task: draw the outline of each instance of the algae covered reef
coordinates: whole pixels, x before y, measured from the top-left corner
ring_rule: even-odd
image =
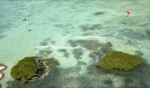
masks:
[[[15,65],[12,67],[11,71],[11,75],[14,79],[19,81],[24,84],[25,83],[36,80],[42,78],[42,77],[48,70],[53,68],[55,65],[59,65],[58,62],[51,58],[51,59],[44,60],[40,60],[39,58],[35,56],[30,56],[32,57],[26,57],[21,60]]]
[[[108,53],[104,55],[104,56],[102,60],[97,62],[96,65],[96,66],[109,70],[116,69],[123,70],[127,71],[132,69],[139,65],[140,63],[141,65],[141,59],[138,57],[137,56],[128,54],[123,52],[117,51],[112,51]]]
[[[104,42],[97,40],[87,39],[83,39],[71,40],[67,42],[70,46],[66,48],[65,46],[60,49],[60,47],[54,46],[57,48],[53,51],[48,45],[44,45],[44,49],[39,50],[39,54],[36,56],[40,56],[38,57],[35,56],[31,57],[26,57],[18,62],[16,65],[21,62],[25,60],[25,63],[29,63],[34,66],[35,66],[33,71],[33,69],[27,70],[28,66],[21,64],[21,66],[23,65],[27,72],[23,72],[28,74],[21,76],[17,78],[12,77],[19,81],[10,81],[6,84],[8,84],[8,88],[22,88],[26,87],[26,88],[30,87],[37,88],[49,88],[53,87],[60,88],[68,88],[73,87],[80,88],[84,88],[88,85],[92,88],[96,88],[101,86],[106,88],[110,87],[113,88],[118,87],[118,83],[120,88],[121,85],[121,87],[125,86],[124,81],[127,83],[126,80],[133,80],[132,84],[133,88],[140,80],[141,82],[141,78],[139,78],[137,82],[136,80],[138,79],[134,79],[134,77],[138,77],[145,72],[144,64],[141,64],[142,62],[141,58],[135,55],[133,55],[120,51],[114,51],[111,42],[108,41]],[[77,63],[77,64],[65,68],[63,66],[62,68],[63,60],[67,61],[64,63],[66,64],[68,63],[71,64],[75,62],[70,62],[68,61],[70,57],[76,59]],[[84,59],[84,55],[87,55],[86,60],[89,59],[89,62],[86,62],[82,59]],[[69,52],[69,56],[65,58],[64,53]],[[19,68],[14,68],[19,70],[16,70],[21,72],[15,73],[16,71],[13,73],[18,74],[22,72]],[[55,67],[59,65],[58,61],[61,62],[60,63],[60,67],[56,68]],[[59,52],[62,56],[61,57],[57,57]],[[81,47],[79,48],[75,48],[79,46]],[[139,84],[140,87],[143,84]],[[50,57],[54,57],[55,58],[50,58]],[[58,51],[58,52],[54,52],[54,51]],[[133,68],[137,67],[137,69]],[[59,59],[64,58],[61,60]],[[29,58],[31,59],[26,59]],[[57,58],[58,62],[56,59]],[[128,86],[129,82],[127,85]]]

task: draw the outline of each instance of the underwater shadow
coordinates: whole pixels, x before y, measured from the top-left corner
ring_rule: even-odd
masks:
[[[15,81],[9,81],[7,82],[8,86],[5,88],[60,88],[59,84],[58,86],[59,82],[57,78],[59,78],[59,74],[60,76],[59,71],[57,68],[55,68],[53,69],[50,71],[49,71],[48,75],[43,78],[36,81],[24,84],[19,83],[21,82]]]
[[[134,69],[129,71],[123,71],[115,70],[109,71],[111,70],[106,70],[99,68],[94,65],[89,66],[87,69],[87,74],[85,74],[88,79],[88,80],[92,80],[91,83],[92,84],[94,84],[93,88],[98,87],[108,87],[115,88],[116,86],[116,81],[119,81],[117,82],[122,84],[122,85],[118,87],[125,88],[148,88],[150,85],[149,83],[150,79],[149,80],[150,76],[150,64],[147,64],[146,61],[143,61],[143,63]],[[95,78],[94,80],[92,79]]]

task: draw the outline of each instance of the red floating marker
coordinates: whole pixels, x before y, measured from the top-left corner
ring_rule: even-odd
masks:
[[[129,17],[130,16],[130,12],[128,10],[127,12],[127,16]]]

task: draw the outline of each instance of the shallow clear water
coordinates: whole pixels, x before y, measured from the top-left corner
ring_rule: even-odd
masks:
[[[94,88],[109,88],[107,87],[116,88],[123,88],[138,87],[145,88],[150,86],[150,69],[149,71],[150,63],[150,56],[149,52],[150,46],[150,28],[149,23],[150,13],[148,0],[141,1],[139,0],[73,0],[20,0],[1,0],[0,3],[0,64],[5,64],[8,68],[1,73],[5,74],[4,78],[0,80],[0,87],[3,88],[65,88],[81,88],[85,87]],[[48,73],[43,79],[30,83],[23,85],[15,81],[10,75],[10,71],[13,66],[20,60],[28,56],[38,56],[44,59],[53,58],[58,61],[60,65],[55,68]],[[143,60],[142,64],[133,70],[128,72],[120,71],[106,71],[102,69],[95,66],[96,61],[102,57],[105,53],[112,50],[116,50],[126,52],[130,54],[134,54],[140,56]],[[100,48],[102,53],[92,53]],[[131,11],[131,15],[127,18],[127,11]]]

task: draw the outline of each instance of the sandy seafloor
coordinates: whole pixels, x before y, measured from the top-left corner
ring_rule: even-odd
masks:
[[[0,87],[3,88],[130,88],[134,88],[138,87],[142,88],[146,88],[150,87],[150,45],[150,9],[149,11],[150,5],[149,0],[1,0],[0,3],[0,63],[7,65],[8,68],[3,72],[5,76],[0,82]],[[15,81],[10,75],[10,70],[18,61],[27,56],[39,56],[45,58],[54,58],[61,64],[56,68],[48,73],[49,74],[41,80],[39,80],[36,82],[22,85]],[[112,50],[116,50],[121,51],[140,56],[143,60],[142,64],[133,70],[128,72],[118,71],[106,71],[100,68],[95,67],[95,64],[99,57],[99,59],[107,52]],[[97,49],[97,45],[99,45],[98,49],[100,49],[101,55],[93,53],[95,51],[91,49]],[[127,18],[127,11],[131,11],[131,15]],[[27,19],[27,23],[22,20],[23,18]],[[51,49],[47,49],[47,45],[53,48]],[[75,41],[80,39],[80,42]],[[91,44],[87,47],[86,44]]]

